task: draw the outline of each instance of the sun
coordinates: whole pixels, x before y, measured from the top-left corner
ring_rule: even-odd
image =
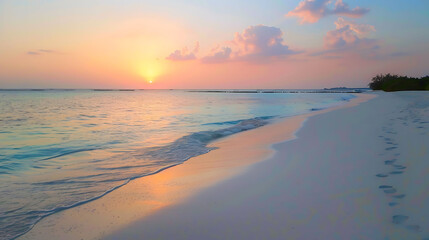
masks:
[[[149,84],[152,84],[155,80],[158,77],[163,74],[164,70],[164,68],[162,64],[163,63],[158,60],[153,60],[155,61],[145,61],[140,64],[139,67],[138,72],[139,70],[139,75],[143,77]]]

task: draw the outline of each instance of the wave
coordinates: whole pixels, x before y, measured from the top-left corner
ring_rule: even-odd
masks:
[[[91,151],[100,149],[102,148],[84,148],[82,149],[78,149],[70,151],[64,152],[60,154],[49,157],[44,158],[36,161],[36,162],[49,160],[61,157],[81,152]]]
[[[249,120],[251,119],[240,119],[242,120],[226,121],[222,122],[206,123],[201,125],[233,125],[238,124],[243,121]],[[257,117],[252,119],[268,120],[272,119],[278,116],[263,116],[261,117]]]
[[[311,108],[310,111],[319,111],[327,108]]]
[[[99,182],[108,181],[117,182],[121,181],[123,182],[98,195],[88,199],[80,201],[70,205],[64,206],[59,206],[52,209],[26,212],[22,216],[32,220],[31,226],[23,232],[12,237],[12,239],[16,239],[29,231],[42,219],[52,214],[84,204],[100,198],[113,191],[125,185],[132,180],[143,177],[156,174],[167,169],[181,164],[191,158],[207,153],[215,148],[206,146],[211,142],[220,138],[228,136],[237,133],[257,128],[268,124],[270,119],[275,118],[272,116],[266,116],[243,120],[231,121],[232,122],[237,122],[234,126],[212,131],[203,131],[197,132],[184,136],[169,144],[164,146],[156,147],[144,148],[133,153],[134,156],[142,159],[149,160],[164,164],[164,166],[154,171],[147,173],[125,178],[120,177],[115,179],[99,181]],[[45,182],[33,183],[33,185],[58,185],[68,183],[81,183],[89,180],[77,181],[77,178],[65,179]],[[79,178],[88,178],[100,176],[105,174],[100,174]],[[128,168],[128,166],[122,166],[115,169],[121,169]],[[82,151],[90,151],[95,149],[79,149]],[[76,151],[66,153],[70,154],[75,153]],[[107,168],[98,170],[109,170]]]
[[[146,159],[169,161],[177,161],[182,162],[199,155],[204,154],[215,148],[211,147],[207,147],[207,144],[214,140],[234,134],[263,126],[269,123],[269,120],[273,118],[273,116],[267,116],[263,117],[258,117],[250,119],[241,120],[218,123],[213,123],[219,125],[226,124],[230,124],[237,122],[234,126],[212,131],[201,131],[184,136],[165,146],[145,148],[139,157]]]

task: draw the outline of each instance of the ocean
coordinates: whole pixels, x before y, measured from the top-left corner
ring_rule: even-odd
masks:
[[[263,93],[227,91],[211,92],[175,90],[98,91],[89,90],[46,90],[42,91],[0,91],[0,239],[12,239],[26,232],[43,217],[65,209],[73,207],[98,198],[134,179],[159,172],[166,168],[182,163],[188,159],[214,150],[206,145],[217,139],[262,126],[281,118],[293,116],[340,105],[355,97],[350,93],[311,93],[304,91],[294,91],[294,93]]]

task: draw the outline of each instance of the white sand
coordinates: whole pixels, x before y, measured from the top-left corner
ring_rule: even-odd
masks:
[[[424,239],[429,237],[429,94],[424,92],[400,92],[396,93],[379,93],[378,97],[355,107],[342,109],[311,117],[297,134],[299,138],[275,145],[277,152],[270,160],[257,163],[244,173],[211,187],[182,203],[164,208],[110,235],[107,239]],[[378,185],[388,185],[394,187],[397,193],[391,194],[383,192]],[[401,174],[388,174],[402,167],[398,165],[407,166]],[[386,165],[384,161],[393,159],[398,166]],[[397,206],[389,206],[388,202],[398,202]],[[389,175],[386,177],[375,177],[379,173]],[[393,198],[402,194],[406,195],[401,199]]]

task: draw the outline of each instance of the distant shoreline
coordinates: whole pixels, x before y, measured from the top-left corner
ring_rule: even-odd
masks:
[[[313,89],[58,89],[48,88],[46,89],[0,89],[0,92],[11,92],[15,91],[22,92],[32,92],[55,91],[83,91],[106,92],[116,92],[121,91],[125,92],[140,91],[184,91],[189,92],[212,93],[360,93],[372,90],[369,88],[335,88]]]
[[[358,88],[356,89],[340,89],[336,90],[326,89],[315,90],[311,89],[305,90],[256,90],[191,90],[188,92],[195,92],[216,93],[361,93],[367,91],[369,91],[369,89]]]

